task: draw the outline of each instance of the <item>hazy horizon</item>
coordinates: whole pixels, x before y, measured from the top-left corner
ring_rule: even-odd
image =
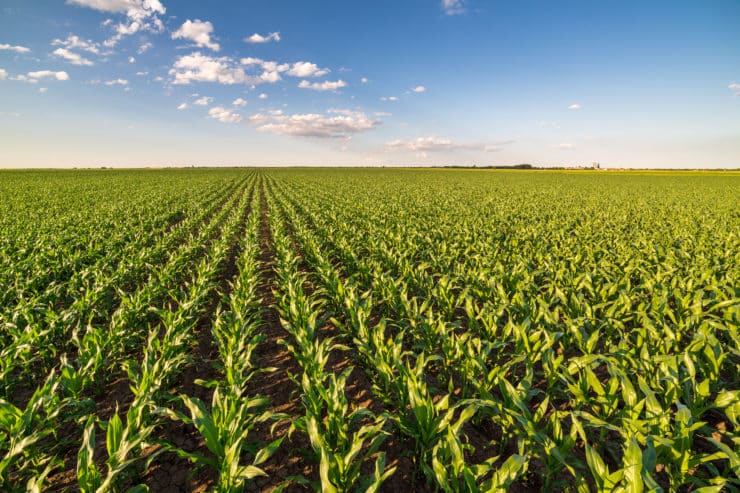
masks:
[[[740,3],[729,0],[710,2],[637,2],[539,1],[427,0],[313,3],[281,0],[255,2],[144,0],[5,0],[0,17],[0,168],[252,166],[494,166],[527,163],[542,167],[587,165],[596,161],[606,168],[740,168]]]

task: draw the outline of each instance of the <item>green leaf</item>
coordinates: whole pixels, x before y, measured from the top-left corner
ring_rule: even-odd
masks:
[[[272,456],[277,451],[285,437],[282,437],[272,442],[258,451],[253,462],[254,465],[260,465]]]
[[[220,458],[225,457],[225,452],[224,447],[220,440],[218,429],[213,420],[212,416],[208,411],[202,401],[194,397],[192,398],[182,393],[180,398],[189,410],[193,421],[193,423],[203,437],[207,448],[215,455]]]
[[[123,434],[123,425],[116,408],[116,412],[107,424],[106,439],[106,446],[109,457],[115,456],[119,448]]]
[[[626,483],[626,491],[629,493],[642,493],[644,486],[642,475],[642,452],[635,438],[630,438],[629,442],[625,451],[623,460],[624,468],[624,479]]]

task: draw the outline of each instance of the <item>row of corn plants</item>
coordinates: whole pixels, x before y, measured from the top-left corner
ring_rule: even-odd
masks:
[[[293,423],[292,428],[308,435],[311,445],[319,463],[319,481],[313,483],[307,478],[292,478],[296,482],[308,484],[317,492],[377,491],[385,480],[395,472],[395,468],[385,468],[385,452],[377,452],[388,434],[385,430],[386,416],[376,416],[367,408],[351,406],[345,391],[353,367],[348,367],[338,375],[325,368],[333,351],[342,351],[348,348],[336,343],[332,337],[323,337],[318,333],[325,322],[322,305],[315,293],[309,294],[303,289],[309,280],[299,269],[300,259],[285,228],[284,219],[275,204],[274,192],[268,187],[268,205],[271,235],[276,256],[275,269],[278,285],[275,290],[276,307],[280,315],[282,324],[291,337],[284,343],[301,367],[303,374],[290,376],[300,389],[305,415]],[[374,454],[373,472],[362,475],[362,464],[371,460]]]
[[[102,421],[93,415],[88,417],[78,458],[77,469],[78,484],[82,492],[103,492],[119,490],[127,473],[135,464],[143,462],[143,471],[166,448],[162,447],[153,452],[149,450],[155,443],[155,432],[162,415],[168,412],[165,390],[185,364],[194,337],[194,329],[218,284],[218,277],[225,262],[233,240],[244,219],[247,199],[246,189],[241,189],[233,206],[227,209],[228,216],[215,241],[205,249],[205,254],[197,263],[192,279],[183,285],[168,286],[170,299],[156,313],[157,321],[150,326],[143,355],[122,363],[128,375],[133,398],[123,419],[117,410],[109,420]],[[94,459],[96,439],[95,432],[98,427],[106,432],[106,450],[105,471],[101,471]],[[141,484],[130,489],[136,491],[147,489]],[[215,228],[217,223],[208,226]]]

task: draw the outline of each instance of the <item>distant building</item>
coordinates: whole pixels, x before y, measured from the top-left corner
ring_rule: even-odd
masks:
[[[597,162],[593,162],[592,164],[592,168],[595,169],[600,169],[600,164]]]

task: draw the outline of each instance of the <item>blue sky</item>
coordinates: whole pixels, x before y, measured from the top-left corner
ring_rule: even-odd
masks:
[[[143,0],[3,0],[0,12],[0,167],[59,166],[270,165],[379,165],[502,164],[577,165],[597,161],[608,167],[740,167],[740,3],[736,0],[689,1],[405,0],[312,1],[306,0],[197,1]]]

